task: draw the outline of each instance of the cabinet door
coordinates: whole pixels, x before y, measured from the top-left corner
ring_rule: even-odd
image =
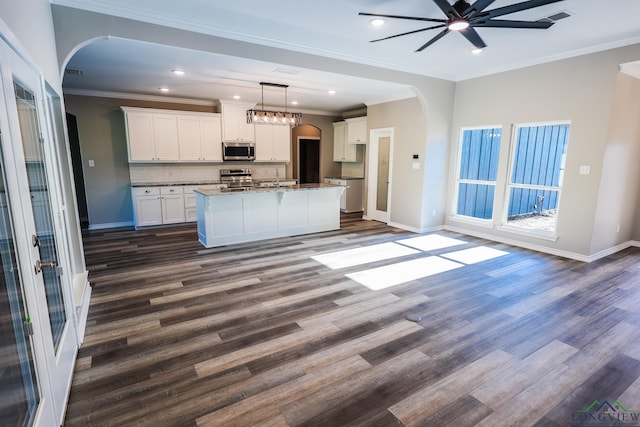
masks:
[[[290,126],[272,126],[273,130],[272,156],[274,161],[285,162],[290,162],[291,158],[291,130]]]
[[[149,226],[162,224],[162,212],[160,196],[158,195],[151,196],[136,196],[136,226]]]
[[[362,118],[347,119],[348,127],[348,137],[347,142],[351,144],[366,144],[367,140],[367,121],[366,117],[360,117]]]
[[[174,195],[161,195],[162,221],[163,224],[180,223],[185,222],[184,198],[182,194],[178,194]]]
[[[153,113],[153,122],[156,156],[156,160],[161,161],[179,161],[179,149],[177,123],[177,119],[175,115],[169,114],[157,114]]]
[[[222,104],[222,119],[223,123],[222,128],[223,136],[223,140],[228,141],[237,141],[254,142],[254,124],[246,124],[246,112],[249,107],[245,105]]]
[[[200,123],[198,117],[183,117],[179,116],[177,119],[177,123],[180,161],[197,161],[201,159]]]
[[[278,126],[259,124],[255,126],[255,161],[273,161],[273,128]]]
[[[334,161],[341,162],[356,162],[356,146],[347,143],[347,122],[334,123]]]
[[[129,153],[129,162],[144,161],[154,161],[156,157],[155,148],[153,122],[153,118],[151,113],[127,112],[125,115],[125,120]]]
[[[202,160],[213,161],[222,161],[221,117],[204,118],[200,118],[200,142],[201,156]]]

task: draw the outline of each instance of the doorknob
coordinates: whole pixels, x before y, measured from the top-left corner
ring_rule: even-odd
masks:
[[[44,268],[51,268],[56,266],[56,261],[42,262],[40,260],[36,260],[34,268],[36,274],[40,273]]]

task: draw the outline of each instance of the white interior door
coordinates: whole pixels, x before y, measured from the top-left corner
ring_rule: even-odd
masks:
[[[9,46],[2,44],[2,74],[3,102],[8,106],[6,113],[8,132],[3,138],[3,151],[8,177],[8,192],[12,200],[13,218],[16,229],[16,238],[20,261],[20,269],[24,284],[28,311],[33,323],[37,373],[41,394],[41,405],[51,405],[54,411],[53,424],[61,425],[71,380],[77,347],[71,291],[70,274],[65,257],[60,256],[65,250],[62,216],[57,214],[55,207],[60,205],[60,189],[56,184],[55,173],[55,156],[45,119],[45,100],[42,82],[37,72],[24,62]],[[50,419],[42,423],[52,423]]]
[[[373,129],[370,133],[370,140],[368,150],[368,172],[367,211],[366,218],[374,220],[389,223],[390,213],[389,205],[391,193],[391,170],[393,154],[393,142],[394,128],[386,128],[384,129]]]

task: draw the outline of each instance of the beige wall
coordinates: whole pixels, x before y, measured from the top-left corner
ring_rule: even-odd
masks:
[[[634,239],[634,227],[640,222],[637,207],[640,202],[640,114],[640,80],[619,72],[614,99],[614,104],[611,112],[609,132],[607,138],[602,169],[602,177],[599,188],[591,249],[592,254],[623,244]]]
[[[607,171],[603,171],[603,160],[608,149],[611,116],[619,71],[618,64],[640,59],[637,45],[635,45],[461,82],[456,85],[449,167],[450,176],[448,211],[451,212],[455,166],[455,140],[459,127],[490,125],[503,125],[498,179],[496,189],[497,217],[493,226],[501,225],[504,200],[512,124],[570,120],[571,128],[557,228],[558,240],[554,242],[521,236],[495,229],[481,228],[447,219],[447,223],[458,228],[497,237],[516,240],[548,248],[558,253],[590,255],[594,233],[600,233],[594,228],[601,180],[609,178]],[[582,176],[578,173],[580,165],[591,165],[591,174]]]
[[[51,13],[50,2],[46,0],[27,0],[11,1],[7,0],[0,2],[0,19],[5,22],[13,34],[8,34],[10,40],[17,41],[18,46],[27,56],[43,74],[48,83],[60,94],[62,94],[60,72],[56,54],[55,37]]]

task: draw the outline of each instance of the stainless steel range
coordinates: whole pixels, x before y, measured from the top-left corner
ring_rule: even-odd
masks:
[[[251,169],[220,169],[220,179],[221,183],[226,184],[228,188],[239,189],[245,188],[253,186],[253,182],[252,178]]]

